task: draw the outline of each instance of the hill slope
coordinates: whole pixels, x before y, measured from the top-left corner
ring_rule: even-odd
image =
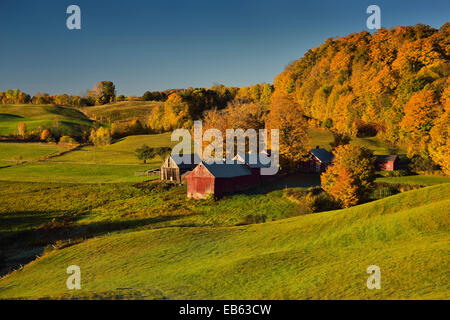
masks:
[[[381,200],[343,210],[308,215],[262,224],[234,227],[206,228],[172,228],[116,234],[93,239],[80,244],[53,252],[0,280],[0,298],[26,297],[31,298],[45,297],[130,298],[209,299],[213,298],[232,299],[256,299],[395,298],[448,298],[450,281],[448,253],[450,241],[449,227],[450,183],[404,193]],[[82,290],[73,292],[66,289],[66,267],[74,264],[81,266]],[[378,265],[381,269],[382,289],[369,291],[366,286],[368,265]]]
[[[36,129],[40,126],[51,128],[58,126],[62,133],[66,135],[76,136],[80,136],[83,130],[85,130],[91,127],[92,123],[85,115],[76,109],[52,105],[34,105],[30,104],[22,105],[0,105],[0,136],[5,136],[17,134],[17,125],[22,122],[25,123],[29,131]]]
[[[152,101],[124,101],[111,104],[89,107],[85,107],[81,110],[91,118],[95,118],[98,120],[109,122],[120,121],[127,121],[137,119],[142,121],[146,123],[148,115],[149,115],[154,107],[158,105],[162,104],[162,102]]]

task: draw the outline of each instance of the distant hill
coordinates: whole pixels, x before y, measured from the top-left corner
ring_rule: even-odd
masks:
[[[124,101],[111,104],[95,106],[91,107],[84,107],[80,109],[91,118],[94,118],[102,122],[128,121],[137,119],[141,121],[145,124],[148,116],[152,110],[155,106],[163,104],[163,102],[155,101]]]
[[[306,115],[330,126],[335,130],[353,135],[372,135],[377,133],[382,138],[393,143],[402,142],[416,148],[421,152],[426,151],[426,145],[430,139],[429,133],[435,122],[450,105],[450,84],[449,80],[450,68],[450,23],[446,23],[438,30],[422,25],[381,29],[373,34],[366,32],[354,33],[342,38],[328,39],[320,46],[310,50],[301,58],[288,65],[283,72],[274,79],[275,95],[288,95],[301,105]]]
[[[81,298],[216,299],[442,299],[448,298],[448,244],[450,239],[448,214],[450,184],[439,185],[402,193],[391,197],[342,210],[305,215],[266,223],[232,227],[170,228],[107,235],[52,252],[0,280],[0,298],[68,298],[72,296]],[[76,264],[81,268],[82,290],[66,290],[65,283],[67,278],[66,267]],[[381,268],[381,290],[370,290],[366,287],[367,269],[372,264]]]
[[[51,129],[56,128],[63,135],[68,135],[76,137],[81,136],[84,130],[90,131],[93,122],[86,117],[83,113],[73,108],[51,105],[38,105],[28,104],[6,105],[0,104],[0,136],[7,136],[17,134],[17,130],[18,124],[22,122],[26,124],[27,130],[31,131],[39,128],[40,126]]]

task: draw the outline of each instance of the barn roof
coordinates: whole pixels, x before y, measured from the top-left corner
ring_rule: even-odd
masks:
[[[170,156],[172,160],[176,163],[180,170],[181,169],[191,169],[195,168],[198,163],[200,163],[200,157],[196,154],[190,154],[186,155],[189,156],[189,160],[186,164],[182,159],[177,159],[180,157],[173,157],[172,155]]]
[[[398,157],[398,155],[376,155],[376,161],[381,162],[386,162],[395,161]]]
[[[241,163],[236,162],[232,164],[222,163],[215,163],[209,164],[205,162],[200,163],[216,178],[229,178],[241,176],[247,176],[252,174],[246,165]]]
[[[325,149],[321,148],[314,148],[316,149],[311,149],[311,154],[315,156],[319,161],[323,163],[326,162],[332,162],[333,158],[333,155]]]
[[[233,159],[240,163],[244,163],[248,165],[251,168],[267,168],[271,167],[271,164],[270,163],[266,164],[261,163],[261,162],[258,155],[257,156],[256,163],[250,163],[250,154],[246,153],[248,154],[242,155],[236,155]],[[264,155],[267,157],[267,154]]]

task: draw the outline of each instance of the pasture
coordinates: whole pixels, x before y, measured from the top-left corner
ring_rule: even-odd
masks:
[[[140,164],[143,162],[135,157],[135,150],[145,144],[151,147],[157,148],[166,146],[171,147],[177,143],[170,141],[171,133],[162,133],[164,134],[130,136],[120,139],[112,144],[110,145],[98,147],[92,146],[86,146],[79,148],[79,149],[54,159],[55,161],[68,162],[79,162],[92,164],[96,163],[113,164]],[[163,160],[157,157],[147,162],[153,167],[158,167]]]
[[[306,215],[260,224],[230,227],[179,227],[116,233],[98,237],[70,246],[52,251],[21,269],[8,275],[0,280],[0,298],[91,298],[190,299],[419,299],[445,299],[448,294],[448,245],[450,238],[448,213],[450,184],[443,184],[400,194],[384,199],[342,210]],[[67,265],[79,265],[82,271],[82,291],[69,291],[65,285]],[[381,268],[382,282],[380,290],[367,290],[367,267],[374,264]]]
[[[83,183],[81,184],[104,183],[138,182],[150,179],[151,177],[144,177],[134,176],[135,172],[149,169],[149,166],[135,165],[111,165],[80,164],[41,162],[37,163],[27,163],[0,169],[0,181],[34,182],[53,183]]]
[[[0,159],[9,161],[10,160],[36,160],[49,155],[56,154],[63,151],[67,150],[67,146],[55,144],[41,143],[22,143],[4,142],[0,142]]]
[[[83,113],[73,108],[50,105],[38,105],[26,104],[22,105],[19,104],[15,105],[0,105],[0,136],[8,136],[17,134],[17,125],[22,122],[25,123],[28,131],[35,130],[41,126],[58,130],[65,135],[76,136],[80,136],[83,130],[89,130],[92,125],[92,121],[87,118]]]
[[[423,185],[425,186],[438,184],[445,183],[450,183],[450,177],[436,176],[414,175],[410,175],[412,176],[392,177],[381,177],[376,179],[376,182],[398,183],[403,184],[414,184]]]
[[[132,120],[137,119],[145,123],[149,114],[155,106],[162,104],[162,102],[152,101],[123,101],[110,104],[90,107],[86,107],[79,109],[91,118],[106,122],[123,121],[128,121]]]

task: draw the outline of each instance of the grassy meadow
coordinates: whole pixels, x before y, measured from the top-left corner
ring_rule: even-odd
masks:
[[[90,146],[86,146],[79,148],[79,149],[54,159],[55,161],[66,162],[98,163],[111,164],[140,164],[143,162],[135,157],[135,150],[145,144],[151,147],[163,147],[167,146],[171,147],[177,143],[170,141],[171,133],[164,133],[162,134],[128,136],[117,141],[110,145],[98,147]],[[152,166],[157,168],[163,160],[157,157],[147,162]]]
[[[112,103],[111,104],[80,108],[84,113],[90,117],[98,119],[104,121],[108,122],[121,121],[127,121],[137,119],[146,122],[148,116],[154,107],[158,105],[162,104],[162,102],[152,101],[124,101],[120,102]]]
[[[22,122],[25,123],[28,131],[32,131],[42,126],[48,128],[58,127],[61,132],[66,135],[77,136],[81,135],[81,131],[89,129],[92,125],[92,121],[86,117],[83,113],[73,108],[64,107],[52,105],[34,105],[30,104],[16,105],[0,105],[0,136],[17,135],[17,125]]]
[[[27,161],[37,160],[43,157],[48,155],[57,154],[68,149],[67,146],[54,144],[44,143],[22,143],[4,142],[0,142],[0,159],[4,161],[19,160],[29,160]]]
[[[178,227],[111,234],[94,238],[75,245],[52,251],[0,280],[0,298],[112,298],[185,299],[402,299],[436,299],[448,297],[449,284],[448,261],[450,219],[448,215],[450,184],[442,184],[400,194],[384,199],[347,209],[301,216],[260,224],[229,227]],[[82,271],[82,291],[70,291],[65,288],[66,267],[73,264],[79,265]],[[374,264],[381,268],[382,282],[380,291],[366,289],[367,267]]]
[[[103,147],[83,146],[60,156],[37,162],[40,158],[66,150],[66,146],[43,143],[0,142],[0,277],[0,298],[185,299],[343,299],[443,298],[448,292],[448,277],[449,221],[448,214],[450,178],[432,176],[378,177],[377,182],[416,184],[429,187],[406,192],[343,210],[308,214],[303,203],[287,195],[286,190],[292,188],[301,191],[320,184],[320,175],[302,174],[286,176],[250,190],[221,198],[197,201],[186,198],[186,186],[160,184],[150,181],[158,177],[135,176],[136,172],[158,167],[162,160],[158,156],[144,164],[135,157],[135,150],[145,144],[151,147],[174,146],[169,133],[164,134],[128,136]],[[53,124],[56,116],[60,125],[76,131],[92,123],[84,115],[73,109],[50,106],[0,106],[0,127],[2,117],[13,114],[20,115],[29,128]],[[123,117],[115,112],[130,112],[130,116],[144,115],[152,106],[145,103],[135,103],[136,115],[131,103],[91,107],[96,118]],[[65,267],[78,264],[82,271],[82,290],[74,292],[67,290]],[[382,275],[382,290],[371,291],[364,286],[368,276],[365,271],[370,264],[380,265]],[[311,147],[318,145],[329,150],[334,136],[324,129],[310,129]],[[389,154],[389,147],[376,138],[356,138],[351,142],[369,148],[376,154]],[[0,130],[16,130],[17,125],[5,120]],[[43,122],[33,122],[33,112],[37,112],[36,118],[49,117]],[[67,118],[64,122],[58,112]]]
[[[110,183],[133,182],[139,182],[150,178],[135,176],[135,172],[143,171],[152,167],[141,165],[111,165],[79,164],[70,164],[58,163],[40,162],[38,163],[27,163],[13,166],[1,169],[0,176],[0,181],[38,182],[63,183],[79,183],[83,184],[88,183]]]
[[[443,183],[450,183],[450,177],[436,176],[414,175],[410,176],[394,177],[381,177],[376,179],[376,182],[398,183],[403,184],[414,184],[423,185],[425,186],[438,184]]]

